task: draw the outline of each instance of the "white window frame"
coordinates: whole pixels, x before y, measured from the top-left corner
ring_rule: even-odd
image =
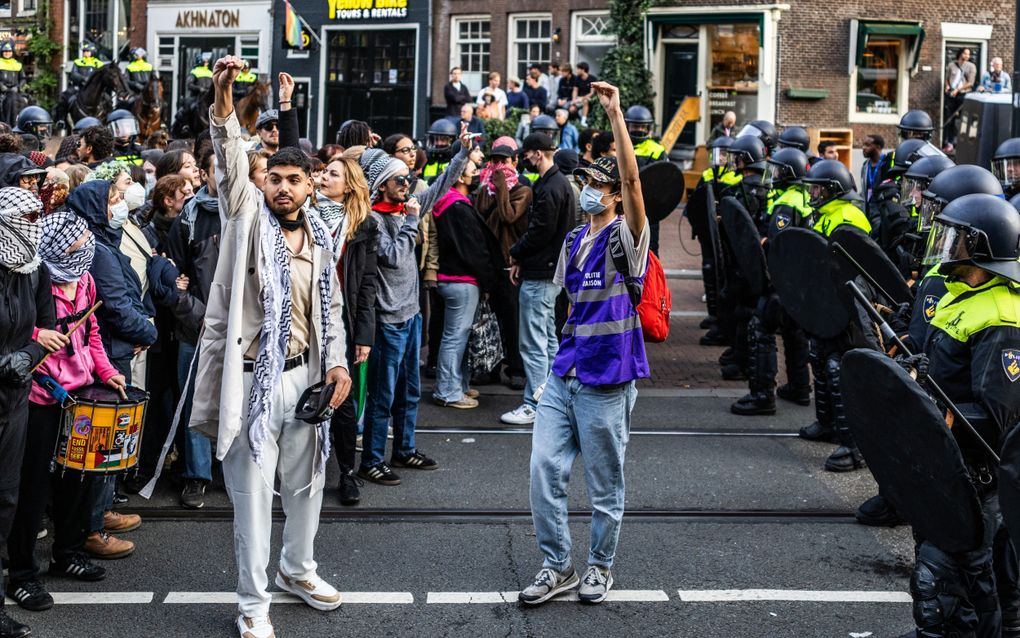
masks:
[[[897,125],[901,117],[908,109],[910,72],[906,65],[909,53],[907,37],[899,37],[900,45],[898,68],[897,109],[896,113],[883,114],[856,112],[857,102],[858,68],[855,57],[849,79],[849,113],[848,122],[855,123],[888,124]],[[853,32],[850,40],[851,56],[856,56],[856,21],[851,21]]]
[[[516,27],[518,22],[522,20],[532,20],[541,19],[548,20],[550,24],[550,38],[549,42],[550,52],[550,60],[546,61],[547,64],[552,61],[552,43],[551,39],[553,31],[552,22],[552,13],[531,12],[529,13],[514,13],[509,15],[508,25],[507,50],[507,61],[506,76],[509,77],[517,75],[517,67],[519,63],[516,51],[516,46],[519,42],[516,38]],[[538,42],[538,40],[533,40],[529,39],[525,42]]]
[[[581,19],[586,17],[603,16],[608,22],[609,16],[609,10],[582,10],[580,11],[574,11],[571,16],[570,61],[576,65],[580,58],[578,49],[579,45],[607,45],[611,47],[616,44],[617,40],[616,36],[612,34],[600,36],[582,36],[580,27]]]
[[[30,16],[35,15],[38,10],[39,5],[43,0],[34,0],[35,4],[35,9],[26,9],[24,8],[26,0],[18,0],[18,9],[17,14],[19,17],[24,16]]]
[[[467,71],[461,65],[459,27],[461,23],[468,22],[488,21],[490,25],[489,29],[490,37],[488,42],[489,46],[489,59],[491,64],[492,49],[491,45],[492,21],[491,14],[468,14],[462,15],[450,16],[450,41],[449,64],[447,70],[457,67],[461,68],[462,74],[462,81],[474,95],[483,87],[487,85],[487,74],[494,69],[490,68],[477,71]],[[481,40],[467,40],[472,43],[483,41]]]

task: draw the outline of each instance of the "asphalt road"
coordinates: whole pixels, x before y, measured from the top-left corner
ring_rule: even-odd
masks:
[[[417,444],[441,462],[440,471],[405,471],[401,487],[365,486],[359,508],[342,508],[329,488],[317,542],[320,574],[345,593],[344,604],[334,613],[317,612],[282,596],[271,612],[278,636],[588,636],[831,637],[899,636],[911,628],[907,588],[912,548],[908,528],[872,529],[856,525],[849,514],[876,489],[867,471],[838,476],[820,470],[832,446],[801,441],[789,435],[812,419],[812,410],[784,404],[776,417],[740,418],[727,413],[732,398],[664,391],[639,397],[627,459],[627,510],[614,572],[616,597],[596,608],[560,600],[539,608],[520,608],[514,598],[542,565],[528,515],[528,461],[531,439],[526,430],[499,429],[498,414],[517,403],[512,393],[483,394],[482,408],[469,412],[423,407]],[[64,578],[45,579],[58,602],[53,610],[33,614],[9,605],[12,614],[33,626],[35,636],[232,636],[236,609],[232,601],[235,578],[229,503],[218,482],[210,491],[202,521],[181,517],[172,480],[165,480],[150,502],[133,496],[128,508],[146,517],[141,529],[126,535],[139,545],[133,557],[106,563],[111,575],[99,584],[83,584]],[[582,471],[576,466],[570,494],[575,563],[584,568],[588,532]],[[48,559],[49,540],[39,546],[40,559]],[[280,523],[275,524],[274,553],[279,551]]]

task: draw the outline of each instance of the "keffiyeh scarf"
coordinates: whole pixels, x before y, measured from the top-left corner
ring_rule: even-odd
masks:
[[[262,288],[263,321],[249,398],[248,425],[249,441],[255,463],[261,468],[263,446],[268,436],[268,422],[272,409],[274,390],[283,375],[286,352],[292,324],[292,301],[289,251],[279,221],[264,204],[261,211],[259,269]],[[329,345],[332,260],[327,260],[319,274],[317,282],[321,312],[320,372],[324,380],[326,373],[326,355]],[[329,420],[316,425],[319,455],[316,460],[315,473],[323,472],[330,453]],[[308,216],[314,243],[323,250],[330,251],[331,243],[327,227],[315,216]]]
[[[518,174],[515,168],[508,163],[495,164],[489,161],[481,170],[479,175],[480,179],[480,185],[486,187],[487,191],[490,195],[495,194],[495,187],[493,183],[492,178],[495,172],[500,171],[503,173],[506,179],[506,185],[508,190],[516,186],[519,180]]]
[[[41,200],[28,190],[14,187],[0,188],[0,264],[15,272],[26,274],[34,272],[38,267],[40,259],[37,253],[41,232],[39,224],[26,218],[40,215],[43,207]]]
[[[72,253],[67,254],[68,248],[78,241],[88,229],[87,224],[82,218],[67,212],[57,212],[44,217],[41,223],[41,238],[38,250],[41,259],[47,264],[53,281],[57,283],[66,283],[78,280],[91,267],[95,252],[95,236],[90,233],[84,244]]]
[[[320,194],[316,202],[316,209],[320,218],[325,224],[333,240],[332,244],[334,256],[339,259],[345,238],[347,225],[347,213],[344,204],[332,200]]]

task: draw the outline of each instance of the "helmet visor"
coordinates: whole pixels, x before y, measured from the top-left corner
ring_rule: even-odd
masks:
[[[828,185],[820,183],[810,183],[807,188],[809,197],[809,205],[814,208],[818,208],[826,203],[831,199]]]
[[[937,264],[958,262],[971,260],[975,253],[978,234],[948,224],[940,220],[936,220],[929,236],[924,257],[922,259],[922,264],[926,266],[933,266]]]
[[[918,222],[917,229],[919,233],[923,235],[928,233],[931,229],[935,216],[939,214],[943,207],[943,203],[931,197],[923,196],[920,207],[918,209]]]
[[[709,152],[710,156],[710,164],[714,167],[719,167],[726,166],[729,162],[729,152],[724,148],[721,147],[711,148]]]
[[[28,128],[30,132],[34,134],[43,143],[51,134],[51,123],[43,122],[31,123]]]
[[[900,202],[905,206],[912,206],[916,208],[920,206],[922,202],[922,196],[927,187],[929,179],[920,177],[910,177],[908,176],[901,179],[901,197]]]
[[[124,118],[112,122],[108,125],[114,138],[125,138],[137,135],[139,131],[137,123],[134,118]]]
[[[1020,182],[1020,157],[992,160],[992,172],[1002,185],[1004,189],[1009,189]]]
[[[782,185],[793,180],[793,176],[792,169],[787,165],[774,162],[768,160],[762,181],[763,185],[770,187]]]
[[[763,136],[763,132],[755,126],[751,125],[746,125],[740,130],[736,136],[737,138],[742,137],[748,136],[752,136],[760,138]]]

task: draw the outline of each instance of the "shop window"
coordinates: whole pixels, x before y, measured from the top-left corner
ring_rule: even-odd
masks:
[[[129,47],[128,36],[130,29],[130,6],[128,0],[77,0],[78,11],[69,13],[71,33],[80,35],[77,41],[87,40],[95,44],[99,50],[99,57],[107,61],[126,60],[130,57],[128,53]],[[79,24],[79,15],[81,20],[83,24]],[[79,52],[74,52],[75,58]]]
[[[157,44],[158,65],[161,69],[172,70],[174,58],[176,53],[176,44],[175,37],[171,36],[167,37],[160,37]],[[172,80],[169,84],[165,84],[165,86],[172,86]]]
[[[727,111],[732,111],[736,114],[738,123],[746,122],[757,118],[760,41],[760,26],[756,23],[742,24],[713,24],[706,27],[709,58],[706,81],[709,99],[710,127],[720,122]]]
[[[18,9],[18,16],[32,15],[38,10],[38,0],[19,0]]]
[[[453,37],[450,67],[460,66],[462,73],[462,80],[472,93],[479,91],[483,85],[483,79],[490,69],[491,24],[488,17],[454,17],[451,30]]]
[[[11,2],[8,0],[0,0],[0,17],[7,17],[11,16]]]
[[[592,74],[600,77],[602,60],[606,54],[615,43],[615,37],[609,30],[609,12],[576,12],[574,16],[572,32],[574,36],[571,59],[575,64],[582,61],[587,63]]]
[[[242,36],[240,39],[240,54],[242,58],[248,60],[252,65],[252,71],[257,73],[259,62],[259,36]]]
[[[508,66],[508,74],[523,77],[527,72],[528,67],[533,64],[538,64],[544,67],[549,64],[551,57],[551,16],[512,16],[510,26],[510,58]]]
[[[862,63],[857,67],[856,82],[856,113],[886,115],[899,113],[900,84],[903,80],[902,65],[902,55],[903,41],[898,38],[872,38],[867,42],[862,57]]]

